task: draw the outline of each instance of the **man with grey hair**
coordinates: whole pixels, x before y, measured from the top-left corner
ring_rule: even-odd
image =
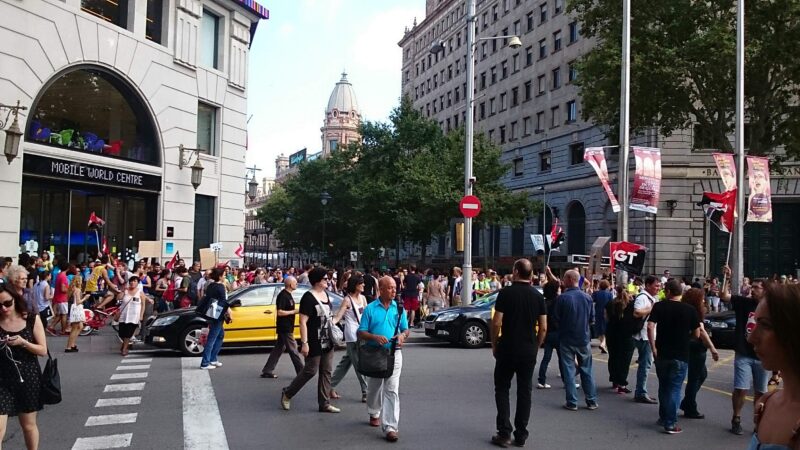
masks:
[[[297,288],[297,280],[293,277],[286,277],[283,282],[285,287],[278,295],[276,301],[276,325],[277,341],[271,352],[265,365],[262,370],[261,375],[262,378],[277,378],[274,371],[279,359],[285,350],[287,350],[294,366],[297,375],[303,370],[304,365],[297,348],[297,343],[294,337],[295,315],[295,302],[291,293]],[[273,314],[272,310],[269,309],[263,312],[266,314]]]
[[[598,408],[596,389],[592,369],[592,358],[589,326],[594,320],[594,309],[591,297],[579,289],[580,274],[575,270],[568,270],[565,274],[562,281],[564,291],[557,299],[553,313],[555,321],[558,325],[560,345],[560,356],[559,361],[565,381],[566,401],[564,408],[573,411],[577,411],[577,388],[572,381],[575,377],[575,366],[573,362],[577,359],[579,371],[587,409],[594,410]]]

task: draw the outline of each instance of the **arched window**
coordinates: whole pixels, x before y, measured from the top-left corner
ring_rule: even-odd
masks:
[[[110,157],[136,161],[156,165],[160,164],[158,141],[153,122],[143,100],[127,83],[105,70],[97,68],[80,68],[64,73],[48,85],[35,103],[26,134],[27,141],[78,151],[94,153]]]
[[[580,202],[576,201],[568,206],[567,230],[566,237],[569,254],[587,254],[586,241],[586,216],[585,211]]]

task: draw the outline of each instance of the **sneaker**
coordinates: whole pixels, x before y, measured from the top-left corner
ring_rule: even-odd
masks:
[[[207,366],[200,366],[200,369],[203,370],[211,370],[216,369],[216,366],[210,364]]]
[[[744,434],[743,429],[741,425],[741,420],[738,416],[731,421],[731,430],[730,428],[731,433],[738,435],[742,435]]]
[[[565,409],[572,411],[576,411],[578,410],[577,405],[564,404],[563,407]]]
[[[290,410],[291,405],[291,401],[289,397],[287,396],[286,395],[284,390],[282,390],[281,398],[280,402],[283,409],[287,411]]]
[[[598,408],[598,404],[595,402],[591,402],[593,403],[587,403],[587,409],[590,410],[595,410]]]
[[[620,394],[630,394],[632,391],[628,388],[624,386],[618,386],[617,389],[617,393]]]
[[[678,434],[682,432],[682,429],[676,425],[675,426],[669,427],[665,427],[664,429],[664,433],[669,434]]]
[[[341,409],[336,407],[332,405],[326,405],[328,406],[319,409],[320,412],[335,413],[340,413]]]
[[[576,389],[580,389],[581,387],[582,386],[578,383],[575,383],[575,387]]]
[[[537,389],[551,389],[552,386],[546,383],[537,383]]]
[[[659,402],[658,401],[646,395],[642,395],[644,396],[638,396],[634,398],[634,401],[638,403],[649,404],[656,404]]]
[[[221,367],[223,364],[221,362],[217,361],[215,361],[208,363],[211,365],[213,365],[217,367]]]

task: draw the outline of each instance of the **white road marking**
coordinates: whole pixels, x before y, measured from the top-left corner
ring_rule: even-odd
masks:
[[[141,404],[141,397],[120,397],[118,398],[99,399],[94,407],[118,406],[137,405]]]
[[[128,413],[124,414],[116,414],[93,416],[89,416],[85,424],[86,427],[92,426],[111,425],[129,423],[135,423],[137,419],[138,413]]]
[[[213,387],[210,380],[209,371],[199,370],[199,358],[182,357],[182,364],[183,431],[184,441],[184,450],[193,450],[206,449],[225,450],[229,449],[223,424],[220,415]]]
[[[143,390],[145,386],[145,382],[138,383],[134,383],[118,384],[106,385],[103,392],[118,392],[135,391],[139,391]]]
[[[114,374],[109,378],[112,380],[138,379],[147,378],[149,372],[137,372],[133,373],[128,373]]]
[[[125,434],[120,434],[94,437],[78,438],[72,448],[72,450],[95,450],[117,448],[129,447],[132,439],[132,433],[127,433]]]
[[[116,369],[117,371],[134,370],[145,370],[150,369],[151,365],[149,364],[142,364],[138,365],[122,365],[117,367]]]
[[[135,358],[137,359],[132,358],[128,359],[126,358],[121,361],[122,364],[133,364],[144,363],[148,363],[152,362],[152,358]]]

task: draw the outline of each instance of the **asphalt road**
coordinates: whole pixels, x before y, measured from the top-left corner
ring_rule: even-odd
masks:
[[[79,340],[80,353],[63,354],[64,338],[49,338],[50,346],[59,362],[64,400],[61,404],[47,407],[39,416],[42,449],[118,448],[153,449],[276,449],[342,448],[371,449],[387,446],[406,449],[492,448],[488,441],[494,430],[495,414],[492,377],[494,363],[489,349],[469,350],[431,341],[417,333],[404,350],[404,365],[401,380],[400,442],[391,445],[382,440],[379,430],[368,426],[365,405],[360,402],[360,389],[353,373],[349,373],[337,390],[344,397],[334,403],[342,409],[342,414],[317,413],[315,382],[311,382],[293,399],[291,411],[283,411],[279,406],[280,389],[289,384],[294,373],[287,355],[282,358],[277,368],[278,380],[257,377],[268,353],[266,348],[224,350],[220,358],[224,366],[211,372],[199,371],[199,358],[183,358],[176,353],[148,348],[135,349],[126,359],[120,356],[110,329],[99,336]],[[571,412],[561,408],[565,396],[553,361],[547,375],[554,389],[534,391],[529,448],[598,449],[666,449],[685,448],[734,449],[747,447],[748,437],[729,434],[733,352],[723,351],[720,363],[709,363],[709,377],[698,399],[706,420],[680,420],[684,433],[672,436],[664,435],[656,425],[657,405],[643,405],[611,392],[607,379],[606,358],[595,349],[594,368],[599,394],[599,410]],[[11,418],[2,448],[13,449],[25,448],[17,420]],[[649,380],[650,394],[656,396],[658,382],[653,371]],[[744,415],[751,418],[752,408],[747,405]],[[636,379],[632,366],[629,381]],[[753,430],[747,422],[744,429]]]

